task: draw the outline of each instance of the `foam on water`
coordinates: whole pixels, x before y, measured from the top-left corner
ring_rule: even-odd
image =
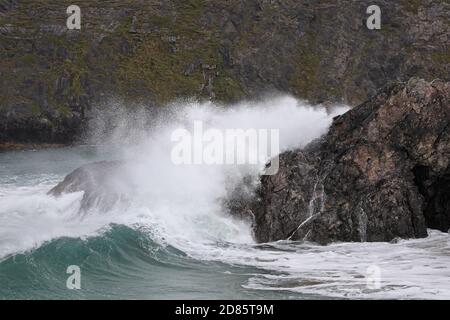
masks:
[[[220,261],[227,264],[248,266],[270,271],[253,273],[244,285],[247,289],[285,291],[336,297],[379,298],[437,298],[450,297],[449,277],[450,249],[448,234],[432,232],[429,238],[421,240],[401,241],[396,244],[379,243],[339,244],[324,246],[286,241],[262,245],[257,244],[253,241],[250,225],[232,218],[224,212],[222,201],[244,176],[252,176],[256,184],[260,169],[241,166],[214,166],[203,165],[175,166],[170,157],[172,145],[170,135],[176,127],[190,128],[194,120],[201,120],[210,127],[219,129],[248,128],[280,129],[280,151],[302,147],[328,130],[334,116],[347,110],[346,106],[335,106],[330,113],[323,107],[313,107],[291,97],[279,97],[257,103],[245,102],[235,106],[224,107],[208,103],[193,103],[173,106],[170,116],[158,116],[150,130],[135,130],[130,133],[134,120],[123,118],[110,138],[110,142],[122,148],[112,158],[120,158],[129,160],[125,170],[133,191],[128,194],[130,201],[107,212],[94,208],[87,214],[79,216],[81,193],[68,194],[56,199],[45,194],[62,176],[49,171],[26,178],[27,172],[8,175],[6,169],[0,171],[6,173],[0,179],[0,258],[33,249],[52,239],[63,237],[84,238],[100,234],[113,223],[145,228],[152,240],[161,245],[175,247],[194,259],[208,261]],[[381,288],[368,290],[366,283],[367,268],[374,265],[381,269]]]
[[[279,273],[259,274],[253,275],[244,287],[254,289],[293,292],[339,298],[392,299],[450,299],[450,285],[448,281],[450,274],[450,238],[448,234],[428,229],[429,237],[424,239],[402,240],[397,243],[337,243],[326,246],[319,246],[309,243],[298,243],[286,241],[247,247],[233,246],[225,249],[217,247],[207,256],[227,262],[254,266],[267,270],[277,271]],[[372,266],[380,269],[379,287],[368,286],[368,279]]]

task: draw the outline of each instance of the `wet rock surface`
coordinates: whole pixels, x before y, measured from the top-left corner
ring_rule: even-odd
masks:
[[[262,242],[284,239],[309,240],[325,244],[334,241],[390,241],[396,238],[414,238],[427,236],[427,227],[447,232],[450,227],[450,83],[437,80],[430,82],[413,78],[407,83],[395,83],[387,86],[361,105],[336,118],[326,135],[303,150],[288,152],[281,155],[279,172],[275,175],[262,177],[256,198],[248,202],[240,212],[250,212],[254,217],[256,238]]]

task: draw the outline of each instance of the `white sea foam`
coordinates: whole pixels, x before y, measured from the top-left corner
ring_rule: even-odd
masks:
[[[249,289],[294,292],[316,296],[340,298],[375,299],[450,299],[450,285],[448,281],[450,277],[450,234],[428,229],[429,237],[424,239],[404,240],[394,243],[337,243],[326,246],[320,246],[309,243],[298,243],[285,241],[255,246],[245,246],[235,245],[225,248],[209,248],[209,254],[198,252],[192,253],[196,257],[203,256],[233,264],[242,264],[272,271],[268,273],[253,274],[244,286]],[[367,285],[369,273],[368,268],[374,266],[380,269],[380,288],[372,288]]]
[[[251,174],[256,177],[258,173],[254,168],[225,166],[189,165],[175,166],[171,160],[171,132],[180,127],[190,128],[194,121],[201,120],[210,127],[219,129],[274,128],[280,130],[280,150],[303,146],[326,132],[334,116],[348,109],[344,106],[335,106],[330,113],[325,108],[313,107],[288,96],[267,99],[265,102],[244,102],[237,105],[225,107],[211,103],[180,103],[172,105],[169,113],[160,115],[152,121],[152,128],[144,128],[142,119],[128,113],[121,113],[108,137],[101,137],[110,144],[122,147],[113,156],[128,159],[127,174],[129,181],[134,187],[130,207],[117,209],[107,214],[96,214],[95,209],[80,222],[79,204],[82,194],[66,195],[58,199],[45,194],[56,182],[54,174],[39,174],[43,171],[51,171],[52,161],[60,161],[61,154],[48,160],[41,157],[34,159],[46,164],[37,164],[20,154],[15,155],[24,165],[14,176],[5,169],[0,178],[0,256],[34,248],[55,237],[92,235],[94,231],[113,223],[133,224],[139,222],[152,225],[156,233],[163,239],[182,239],[187,243],[225,241],[247,243],[252,241],[250,228],[241,222],[233,220],[223,214],[220,199],[224,198],[232,186],[241,180],[244,175]],[[26,171],[35,167],[36,171],[32,174]],[[21,165],[10,159],[16,167]]]
[[[151,130],[138,129],[129,134],[134,119],[121,118],[109,142],[121,147],[115,158],[129,159],[126,167],[127,185],[132,187],[129,203],[106,212],[95,209],[83,216],[78,215],[82,193],[68,194],[56,199],[45,194],[55,182],[54,176],[46,174],[24,187],[14,182],[24,177],[1,177],[0,182],[0,257],[36,248],[45,242],[60,237],[86,237],[98,234],[112,223],[146,227],[155,242],[176,247],[195,259],[218,261],[230,264],[251,266],[268,271],[251,274],[245,287],[257,290],[274,290],[335,297],[378,298],[450,298],[450,286],[448,282],[450,275],[450,248],[448,234],[433,232],[428,239],[405,241],[396,244],[378,243],[354,243],[323,246],[285,242],[257,246],[252,239],[250,226],[225,215],[221,201],[243,176],[257,177],[259,172],[253,168],[224,165],[195,165],[175,166],[170,159],[171,144],[170,137],[173,130],[182,127],[189,128],[195,120],[201,120],[212,128],[223,129],[280,129],[280,151],[302,147],[326,132],[334,116],[347,110],[346,106],[338,106],[328,113],[324,107],[313,107],[291,97],[277,97],[261,103],[244,102],[238,105],[225,107],[207,103],[174,104],[170,117],[158,116]],[[381,287],[377,289],[366,289],[366,267],[377,265],[381,271]]]

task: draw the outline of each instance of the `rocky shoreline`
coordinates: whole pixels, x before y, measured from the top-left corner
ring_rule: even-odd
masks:
[[[61,148],[69,145],[67,144],[62,144],[40,143],[19,143],[7,142],[4,142],[0,143],[0,152],[11,151],[17,151],[34,150],[38,149],[55,148]]]
[[[231,214],[253,222],[255,238],[260,242],[283,240],[306,240],[324,244],[336,241],[391,241],[397,238],[418,238],[427,236],[427,227],[447,232],[450,227],[450,83],[439,80],[431,82],[413,78],[406,82],[398,82],[387,85],[364,103],[342,115],[335,118],[329,132],[303,149],[286,152],[280,156],[280,170],[274,176],[263,176],[254,196],[246,199],[233,197],[226,202]],[[120,191],[109,188],[108,181],[115,178],[109,174],[123,164],[115,162],[101,162],[79,168],[69,175],[49,193],[56,196],[66,192],[85,191],[82,208],[86,208],[91,204],[100,202],[104,208],[124,198]]]
[[[427,236],[427,227],[447,232],[450,227],[450,83],[438,80],[430,82],[413,78],[408,83],[395,83],[385,87],[369,100],[335,119],[329,131],[326,135],[303,150],[292,151],[281,155],[279,172],[275,175],[262,177],[257,197],[245,205],[240,211],[251,213],[255,221],[255,237],[262,242],[285,239],[298,240],[308,240],[324,244],[336,241],[390,241],[396,238],[418,238]]]

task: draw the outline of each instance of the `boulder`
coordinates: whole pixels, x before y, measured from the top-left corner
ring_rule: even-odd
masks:
[[[427,236],[427,227],[448,232],[450,224],[450,83],[437,80],[430,82],[414,78],[406,83],[395,83],[388,85],[367,101],[335,119],[328,133],[302,150],[286,152],[280,156],[280,169],[276,175],[264,176],[254,198],[241,206],[238,212],[248,212],[254,221],[255,236],[260,243],[284,239],[313,241],[324,244],[334,241],[390,241],[396,238],[417,238]]]
[[[66,193],[84,192],[81,202],[81,211],[85,212],[90,209],[95,208],[106,211],[110,209],[119,202],[127,201],[127,194],[126,189],[128,186],[125,171],[125,163],[118,161],[102,161],[89,164],[79,167],[65,177],[66,178],[47,193],[56,197]]]

